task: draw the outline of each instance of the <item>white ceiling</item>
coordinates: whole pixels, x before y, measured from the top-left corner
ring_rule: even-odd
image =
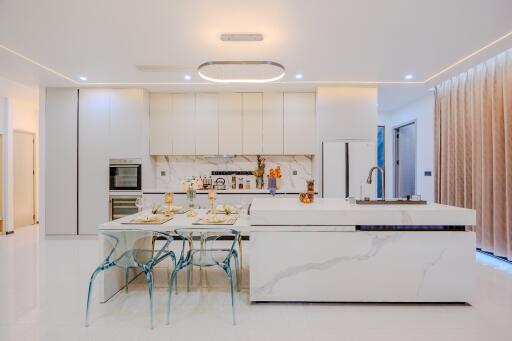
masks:
[[[29,85],[60,86],[76,85],[80,75],[86,75],[89,83],[106,83],[116,85],[142,84],[151,89],[173,90],[208,89],[219,86],[209,84],[198,76],[195,70],[198,65],[208,60],[272,60],[284,65],[288,72],[278,84],[268,85],[268,88],[311,89],[321,84],[378,84],[383,89],[379,106],[383,110],[390,110],[405,103],[454,72],[512,45],[512,35],[426,83],[420,84],[447,67],[512,31],[512,0],[302,0],[214,0],[153,0],[149,1],[131,0],[0,0],[0,53],[0,74]],[[265,35],[263,42],[221,42],[218,35],[226,32],[257,32]],[[135,65],[170,65],[174,72],[140,72]],[[414,74],[411,85],[391,85],[386,82],[403,82],[406,74]],[[299,82],[293,77],[300,72],[305,78]],[[192,80],[184,80],[184,74],[191,74]]]

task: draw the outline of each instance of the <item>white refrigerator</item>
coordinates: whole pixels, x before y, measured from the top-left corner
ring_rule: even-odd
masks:
[[[331,141],[324,141],[322,145],[322,189],[323,197],[328,198],[340,198],[353,197],[360,199],[365,196],[375,199],[376,179],[377,174],[375,174],[371,186],[366,183],[369,171],[377,163],[376,154],[376,145],[374,141],[354,140],[335,140]]]

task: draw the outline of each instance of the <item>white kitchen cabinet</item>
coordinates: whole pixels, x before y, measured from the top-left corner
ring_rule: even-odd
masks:
[[[150,155],[172,155],[173,151],[171,128],[173,126],[172,119],[172,95],[167,93],[151,93],[149,98],[150,106],[150,130],[149,137],[150,141],[149,145],[150,151]]]
[[[219,93],[219,123],[218,127],[219,133],[219,154],[227,155],[238,154],[242,154],[242,93]]]
[[[105,89],[80,89],[78,128],[79,132],[78,137],[78,230],[80,235],[95,235],[99,224],[106,222],[109,218],[108,210],[109,190],[109,150],[106,146],[110,145],[109,131],[111,90]]]
[[[110,93],[110,128],[109,132],[110,158],[142,158],[144,153],[142,140],[144,115],[147,115],[147,111],[144,107],[143,93],[143,89],[113,89],[109,91]]]
[[[173,155],[195,155],[195,94],[172,94],[172,120],[171,125],[172,137]]]
[[[77,229],[77,106],[78,100],[77,89],[47,89],[46,94],[45,117],[45,220],[45,234],[50,235],[77,235]]]
[[[219,119],[218,110],[219,102],[218,95],[214,93],[197,93],[195,96],[195,124],[192,130],[195,132],[195,154],[200,155],[215,155],[219,154]]]
[[[284,93],[284,154],[288,155],[315,154],[315,126],[316,122],[315,117],[315,95],[312,93]]]
[[[263,98],[262,93],[242,93],[242,120],[243,154],[247,155],[251,155],[261,154],[263,151],[263,136],[262,132],[263,116]]]
[[[263,108],[262,113],[263,117],[262,122],[262,154],[273,155],[279,155],[283,154],[283,126],[284,122],[283,117],[283,92],[267,92],[263,94]]]

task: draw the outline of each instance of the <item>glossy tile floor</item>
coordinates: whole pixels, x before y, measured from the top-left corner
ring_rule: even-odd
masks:
[[[159,270],[159,286],[156,290],[155,330],[148,330],[147,292],[140,276],[132,283],[128,294],[121,292],[104,304],[93,302],[90,328],[83,327],[86,288],[89,275],[96,265],[98,252],[96,240],[45,240],[36,226],[18,229],[12,237],[0,236],[0,340],[200,340],[437,340],[512,340],[512,265],[481,254],[477,254],[477,294],[472,306],[466,305],[314,304],[249,304],[246,289],[238,294],[237,327],[231,326],[229,297],[225,280],[219,272],[207,271],[200,285],[198,271],[194,277],[196,284],[189,294],[181,288],[174,302],[171,327],[164,324],[166,298],[165,283],[166,269]],[[250,255],[246,251],[246,263]]]

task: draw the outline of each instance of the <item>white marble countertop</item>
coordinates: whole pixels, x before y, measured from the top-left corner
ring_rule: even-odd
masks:
[[[229,189],[224,190],[216,190],[216,194],[270,194],[269,189],[235,189],[237,190]],[[145,194],[162,194],[168,192],[172,192],[175,194],[187,194],[180,189],[164,189],[144,189],[142,192]],[[299,194],[299,191],[295,190],[279,190],[275,192],[278,194]],[[208,190],[198,190],[197,193],[200,194],[204,194],[208,193]]]
[[[316,198],[312,204],[304,204],[294,198],[257,198],[252,201],[250,220],[251,225],[317,225],[400,225],[423,226],[463,226],[476,224],[476,211],[469,209],[430,203],[426,205],[360,205],[348,203],[345,199]]]

